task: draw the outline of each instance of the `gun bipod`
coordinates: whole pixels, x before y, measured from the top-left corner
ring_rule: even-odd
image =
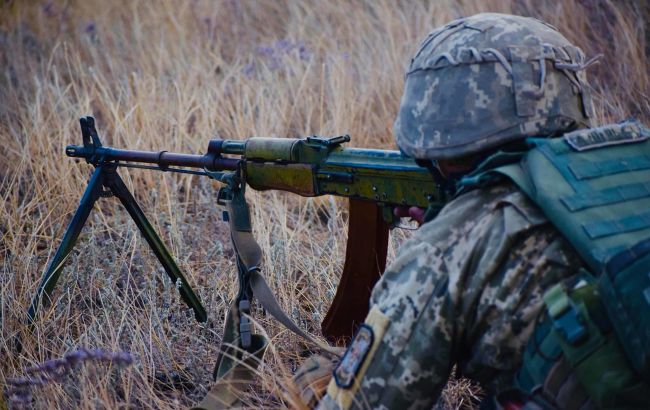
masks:
[[[80,203],[64,235],[61,243],[42,278],[41,282],[28,311],[28,319],[31,325],[34,320],[41,299],[51,300],[50,296],[59,278],[65,263],[76,242],[87,219],[96,201],[110,193],[119,199],[133,220],[173,283],[179,284],[178,288],[182,299],[194,312],[196,320],[204,323],[207,319],[207,314],[199,299],[169,252],[117,172],[117,163],[100,161],[95,170],[81,199]],[[82,130],[83,134],[95,135],[94,142],[99,143],[96,132],[90,132],[84,128],[84,121],[82,121]]]

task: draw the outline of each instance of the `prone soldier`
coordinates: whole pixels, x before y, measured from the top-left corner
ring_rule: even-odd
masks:
[[[400,250],[398,256],[373,289],[368,316],[333,372],[325,394],[317,403],[308,384],[329,365],[321,358],[310,358],[296,374],[297,383],[319,409],[375,408],[430,408],[436,403],[454,365],[462,375],[479,383],[489,395],[484,404],[496,408],[542,408],[647,407],[647,358],[647,336],[635,334],[635,348],[622,341],[621,334],[633,334],[626,326],[612,319],[611,310],[622,312],[631,307],[624,302],[603,302],[598,295],[622,285],[598,279],[609,275],[610,262],[648,245],[649,224],[632,222],[635,228],[616,228],[618,221],[637,221],[648,197],[636,188],[649,178],[639,173],[642,167],[619,166],[616,172],[588,164],[592,155],[606,158],[610,167],[629,163],[635,149],[648,151],[648,129],[633,121],[591,129],[593,110],[585,70],[592,62],[551,25],[531,18],[489,13],[452,21],[428,35],[412,59],[406,74],[405,88],[394,130],[399,149],[425,166],[454,197],[433,220],[426,222]],[[649,285],[641,271],[629,275],[628,284]],[[627,300],[642,300],[641,292],[628,289]],[[630,321],[645,320],[638,309]],[[615,194],[624,186],[635,194]],[[649,256],[636,251],[631,260]],[[423,213],[411,208],[411,216],[420,217]],[[616,215],[620,218],[603,221],[604,215]],[[634,262],[615,268],[624,272]],[[565,185],[574,190],[559,195]],[[648,303],[633,305],[648,310]],[[562,201],[564,208],[551,205]]]

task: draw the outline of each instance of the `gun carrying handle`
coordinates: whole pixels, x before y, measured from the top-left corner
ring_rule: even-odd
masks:
[[[369,300],[373,287],[385,269],[388,243],[389,226],[383,219],[381,209],[373,202],[354,199],[350,199],[349,208],[349,215],[348,238],[346,249],[346,259],[337,291],[329,310],[321,325],[323,335],[332,341],[349,340],[360,324],[362,324],[369,310]]]

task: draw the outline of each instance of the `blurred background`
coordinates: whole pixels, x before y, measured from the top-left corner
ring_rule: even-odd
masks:
[[[101,361],[73,368],[55,382],[32,386],[30,396],[11,400],[10,405],[45,408],[185,408],[201,399],[209,387],[226,307],[236,288],[235,266],[228,231],[215,204],[217,184],[203,178],[124,169],[120,172],[208,309],[209,323],[198,326],[124,211],[111,199],[102,199],[95,208],[53,294],[53,304],[40,312],[33,333],[25,328],[25,313],[48,261],[52,257],[93,169],[66,157],[64,146],[82,143],[77,118],[93,114],[103,143],[123,148],[203,153],[210,138],[239,139],[257,136],[351,135],[354,146],[395,149],[391,129],[402,91],[404,70],[417,45],[433,28],[456,18],[488,10],[536,17],[554,25],[589,57],[603,53],[600,63],[588,69],[599,125],[633,117],[650,124],[650,3],[643,0],[572,0],[306,1],[98,1],[1,1],[0,9],[0,387],[10,378],[23,377],[27,368],[82,348],[130,352],[134,363],[126,369]],[[285,310],[306,329],[319,336],[320,323],[335,292],[345,253],[347,203],[333,198],[306,199],[278,192],[250,193],[256,237],[264,249],[264,271]],[[257,310],[255,315],[273,344],[245,401],[250,407],[299,407],[290,377],[311,348]],[[481,391],[467,381],[453,379],[439,407],[474,407]],[[409,232],[397,230],[392,233],[389,259]],[[14,342],[19,335],[24,345],[21,354],[15,351]]]

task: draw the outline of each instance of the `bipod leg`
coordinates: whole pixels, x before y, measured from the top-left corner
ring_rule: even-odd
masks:
[[[119,199],[136,224],[142,234],[174,284],[180,283],[179,291],[182,299],[188,306],[194,310],[196,320],[200,322],[207,322],[207,314],[198,297],[194,292],[162,241],[155,231],[132,195],[117,172],[115,168],[110,168],[103,184],[112,191],[115,196]]]
[[[29,324],[33,324],[40,300],[45,296],[46,302],[50,300],[50,295],[58,280],[66,260],[74,246],[85,223],[96,201],[101,196],[102,188],[106,174],[106,168],[103,166],[99,166],[95,170],[81,199],[78,207],[72,219],[67,228],[61,243],[49,265],[42,279],[36,294],[32,300],[28,313]]]

